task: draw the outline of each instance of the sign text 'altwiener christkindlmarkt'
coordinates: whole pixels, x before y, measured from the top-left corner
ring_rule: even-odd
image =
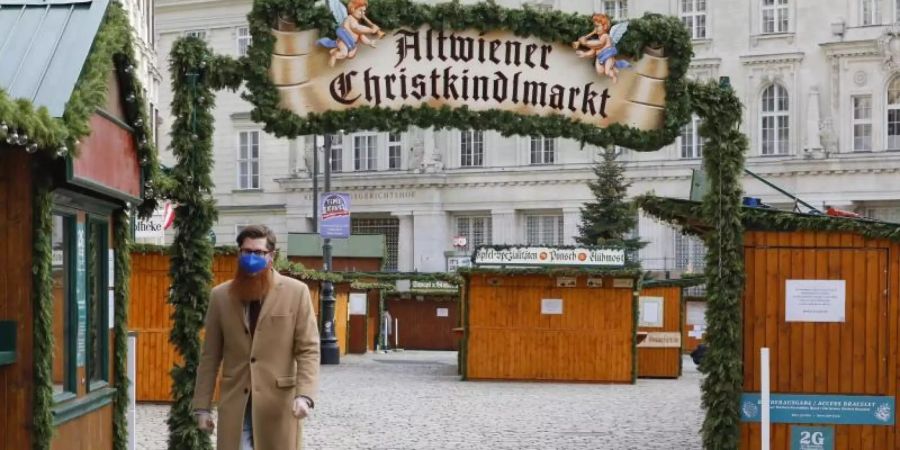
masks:
[[[538,247],[525,247],[505,248],[501,249],[488,247],[481,247],[475,252],[474,261],[475,265],[520,265],[547,266],[620,267],[625,264],[625,255],[624,250],[618,249],[560,248]]]
[[[397,109],[405,106],[464,107],[474,111],[504,110],[526,115],[559,115],[601,127],[619,122],[645,131],[663,127],[668,67],[666,58],[649,50],[637,61],[627,61],[617,56],[615,45],[627,29],[626,23],[610,27],[608,18],[596,23],[597,30],[571,45],[518,36],[508,31],[442,30],[426,26],[416,29],[401,28],[385,34],[372,24],[363,25],[364,15],[357,18],[345,11],[334,14],[338,23],[336,39],[322,37],[316,30],[293,31],[271,30],[276,39],[270,75],[279,92],[281,107],[300,115],[347,110],[364,106]]]

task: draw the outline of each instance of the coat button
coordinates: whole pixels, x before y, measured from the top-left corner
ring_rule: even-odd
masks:
[[[249,389],[247,388],[245,388],[244,391],[245,394],[248,394],[249,393]]]
[[[254,357],[250,359],[251,363],[255,363],[256,362],[256,358]]]

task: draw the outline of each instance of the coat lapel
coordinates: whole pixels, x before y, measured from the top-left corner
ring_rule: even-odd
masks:
[[[260,314],[257,321],[257,330],[259,330],[259,325],[263,323],[266,318],[271,314],[272,309],[276,307],[276,303],[283,283],[283,278],[277,271],[273,271],[274,273],[272,286],[271,287],[263,302]]]

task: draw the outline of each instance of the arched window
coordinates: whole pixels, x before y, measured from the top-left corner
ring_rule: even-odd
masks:
[[[772,84],[763,91],[761,101],[761,155],[783,155],[789,153],[789,100],[787,90],[779,84]]]
[[[894,150],[900,149],[900,76],[893,78],[888,87],[887,98],[887,127],[888,131],[887,142],[887,149]]]

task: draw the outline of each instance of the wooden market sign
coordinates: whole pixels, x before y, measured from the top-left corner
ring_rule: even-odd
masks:
[[[506,31],[479,32],[474,30],[446,31],[426,26],[418,28],[400,28],[390,33],[374,48],[362,48],[357,44],[355,57],[335,60],[336,53],[322,46],[317,31],[288,32],[272,30],[276,37],[275,52],[272,58],[271,76],[278,89],[282,107],[300,115],[352,109],[365,106],[396,110],[405,106],[466,107],[475,111],[498,109],[522,114],[544,116],[557,114],[582,122],[602,127],[618,122],[644,130],[661,128],[664,120],[665,86],[668,68],[661,51],[645,54],[632,67],[620,69],[615,83],[610,76],[601,75],[571,47],[556,43],[547,43],[535,38],[523,38]]]
[[[479,247],[476,251],[473,261],[475,265],[486,266],[508,265],[531,266],[609,267],[622,267],[625,263],[625,252],[621,249],[573,248],[533,247]]]
[[[267,123],[267,130],[285,136],[342,130],[393,130],[416,126],[494,129],[510,134],[572,137],[596,145],[616,144],[639,150],[654,150],[673,141],[681,124],[689,119],[683,78],[690,56],[690,39],[677,21],[653,15],[614,24],[605,14],[583,15],[508,9],[489,4],[466,6],[456,4],[426,5],[388,0],[330,0],[297,17],[265,9],[266,25],[252,23],[254,43],[249,56],[250,66],[261,68],[248,78],[249,100],[255,104],[254,119]]]

